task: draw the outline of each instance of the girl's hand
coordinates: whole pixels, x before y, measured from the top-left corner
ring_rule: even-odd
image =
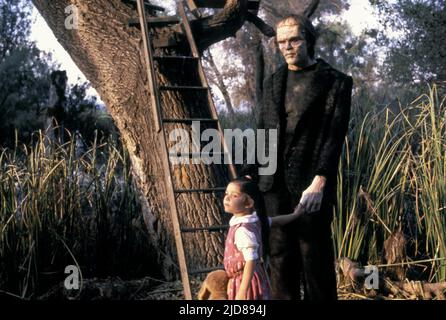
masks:
[[[294,218],[298,219],[301,215],[305,213],[305,208],[300,202],[295,208],[292,214]]]
[[[292,222],[302,216],[306,211],[304,206],[300,203],[295,207],[293,213],[289,214],[279,215],[271,218],[271,228],[276,227],[278,227],[286,225]]]

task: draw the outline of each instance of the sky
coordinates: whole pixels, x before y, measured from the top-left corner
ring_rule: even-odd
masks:
[[[32,26],[31,38],[36,41],[37,46],[42,50],[51,53],[54,60],[60,64],[62,70],[66,70],[69,84],[88,81],[72,60],[69,55],[58,42],[44,20],[35,8],[33,11],[33,20],[34,22]],[[347,20],[350,24],[354,33],[358,34],[365,28],[378,25],[373,15],[373,10],[367,0],[351,0],[351,5],[349,10],[344,14],[343,19]],[[96,90],[92,89],[89,92],[90,95],[97,95]]]
[[[373,9],[370,5],[368,0],[351,0],[351,6],[349,10],[342,16],[352,27],[352,31],[356,34],[360,34],[363,29],[377,27],[378,23],[373,13]]]

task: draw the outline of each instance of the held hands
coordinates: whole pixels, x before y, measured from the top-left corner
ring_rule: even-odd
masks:
[[[323,194],[326,182],[326,178],[323,176],[315,176],[311,184],[307,189],[303,191],[299,204],[303,206],[306,212],[314,212],[320,210],[322,202]]]
[[[292,214],[291,215],[293,219],[297,219],[303,215],[306,211],[302,204],[300,202],[295,208]]]

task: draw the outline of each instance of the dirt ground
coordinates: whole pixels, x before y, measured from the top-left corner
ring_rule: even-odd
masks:
[[[46,294],[37,298],[40,300],[143,300],[183,300],[183,290],[181,281],[167,282],[161,280],[148,277],[137,280],[124,281],[116,277],[104,279],[85,279],[82,283],[81,290],[67,291],[62,284],[54,287]],[[366,291],[360,292],[353,290],[347,285],[341,285],[338,289],[338,296],[339,300],[418,300],[419,297],[400,294],[390,295],[384,296],[372,291]],[[195,300],[202,283],[201,279],[192,278],[191,281],[193,295]]]

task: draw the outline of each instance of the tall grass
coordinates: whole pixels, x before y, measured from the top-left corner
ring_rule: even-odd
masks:
[[[0,149],[0,290],[25,298],[35,297],[44,292],[52,285],[63,282],[65,277],[64,270],[67,265],[78,265],[84,277],[117,275],[130,277],[145,275],[155,271],[151,254],[152,250],[142,219],[138,200],[133,187],[127,157],[114,142],[95,143],[91,149],[82,152],[76,145],[76,139],[71,139],[66,143],[61,145],[40,132],[36,137],[37,142],[30,146],[17,146],[14,150]]]
[[[428,95],[421,96],[410,104],[396,112],[386,109],[379,113],[368,112],[359,122],[355,116],[346,142],[338,176],[338,205],[333,224],[333,239],[337,256],[344,256],[367,263],[382,263],[383,241],[397,231],[403,232],[408,240],[410,259],[433,259],[432,265],[428,266],[430,271],[427,280],[446,281],[446,244],[445,240],[446,230],[446,110],[445,100],[439,100],[437,91],[434,87]]]

